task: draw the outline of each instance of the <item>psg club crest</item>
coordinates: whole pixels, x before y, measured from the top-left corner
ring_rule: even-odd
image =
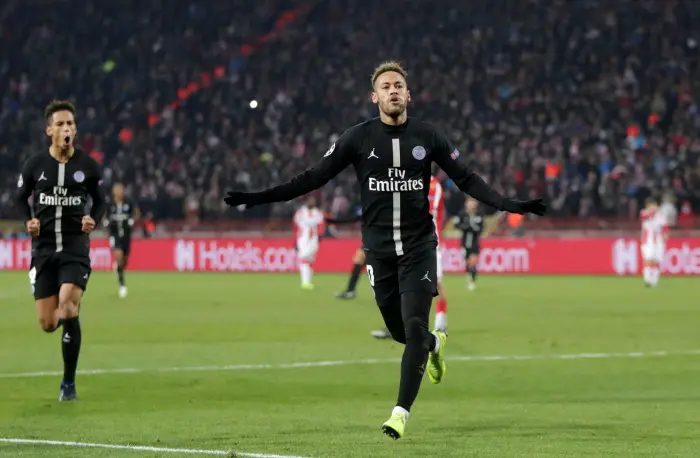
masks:
[[[74,180],[78,183],[82,183],[85,179],[85,174],[81,171],[76,171],[73,175]]]
[[[426,156],[426,151],[424,147],[420,146],[417,146],[413,148],[412,153],[413,157],[417,160],[423,160]]]

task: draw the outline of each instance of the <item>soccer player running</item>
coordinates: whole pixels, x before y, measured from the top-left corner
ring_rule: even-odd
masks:
[[[231,207],[244,204],[248,207],[274,202],[291,200],[321,187],[351,164],[354,168],[361,188],[363,246],[366,253],[367,275],[385,324],[396,341],[405,344],[402,360],[398,399],[390,417],[382,426],[383,432],[396,440],[403,436],[410,409],[416,399],[425,369],[433,383],[440,383],[445,373],[444,351],[447,337],[443,331],[430,332],[428,328],[429,316],[433,297],[437,295],[437,239],[428,197],[432,162],[437,163],[452,179],[461,190],[490,205],[509,212],[545,214],[546,207],[542,200],[518,201],[502,197],[458,160],[459,152],[430,125],[418,119],[408,117],[406,107],[411,98],[407,85],[407,74],[399,63],[388,62],[380,65],[372,75],[372,101],[379,106],[379,117],[351,127],[330,147],[318,164],[281,185],[259,192],[229,192],[225,200]]]
[[[29,277],[33,292],[40,326],[47,333],[53,332],[62,325],[63,333],[61,337],[64,373],[60,388],[59,402],[76,400],[75,377],[81,344],[81,328],[79,320],[79,307],[91,273],[89,235],[104,215],[106,206],[100,187],[101,171],[97,163],[83,151],[73,146],[77,131],[75,119],[75,108],[69,101],[54,101],[45,108],[46,133],[51,139],[49,150],[32,155],[23,166],[18,181],[17,199],[26,220],[26,228],[32,239],[32,256]],[[90,213],[86,214],[87,197],[93,198]],[[28,199],[34,193],[33,207],[29,205]]]
[[[666,243],[668,239],[668,228],[665,216],[659,210],[657,201],[650,197],[646,202],[646,206],[640,213],[640,219],[642,223],[641,248],[642,257],[644,262],[643,275],[645,286],[650,287],[657,287],[661,272],[660,266],[664,257]]]
[[[313,273],[312,266],[319,247],[319,236],[323,232],[324,218],[324,213],[316,206],[316,200],[313,196],[309,196],[304,205],[295,212],[294,219],[298,255],[302,289],[311,290],[314,288],[312,281]]]
[[[115,269],[117,273],[119,286],[118,294],[120,298],[125,298],[128,292],[125,280],[125,273],[131,249],[132,232],[134,224],[140,217],[140,211],[138,207],[130,201],[125,199],[125,192],[123,183],[115,183],[112,189],[112,193],[113,199],[109,211],[109,217],[104,221],[108,227],[110,244],[115,262]]]
[[[469,275],[468,284],[468,289],[472,291],[476,288],[476,283],[478,264],[478,258],[480,250],[480,239],[484,229],[484,216],[478,212],[478,201],[472,198],[467,198],[465,202],[465,212],[456,217],[455,227],[462,232],[461,243],[465,258],[467,269]]]

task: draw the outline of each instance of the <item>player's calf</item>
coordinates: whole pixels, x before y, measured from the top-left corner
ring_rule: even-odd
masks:
[[[61,286],[59,297],[59,308],[63,316],[62,348],[62,352],[64,364],[64,374],[59,397],[59,401],[70,401],[76,399],[75,382],[75,378],[81,345],[82,338],[79,317],[79,310],[80,302],[82,298],[83,288],[75,284],[66,283]]]
[[[478,273],[478,255],[473,253],[469,255],[467,262],[468,280],[468,287],[470,290],[474,290],[476,286],[476,281]]]

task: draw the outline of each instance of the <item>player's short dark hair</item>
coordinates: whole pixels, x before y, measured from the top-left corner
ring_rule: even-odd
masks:
[[[76,113],[76,109],[73,103],[69,101],[65,100],[54,100],[47,105],[44,111],[44,116],[47,124],[50,124],[53,114],[60,111],[69,111],[75,117]]]
[[[398,73],[407,81],[408,74],[401,64],[396,61],[386,61],[377,66],[371,76],[371,84],[373,89],[377,79],[381,74],[388,72],[394,72]]]

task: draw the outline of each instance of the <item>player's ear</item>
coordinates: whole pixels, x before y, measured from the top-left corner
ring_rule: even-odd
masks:
[[[52,137],[52,133],[53,133],[51,124],[47,124],[45,128],[45,132],[48,137]]]
[[[411,95],[410,90],[407,90],[407,102],[411,102]]]
[[[371,94],[371,99],[374,104],[377,104],[378,102],[378,97],[376,93],[376,92],[373,91]]]

